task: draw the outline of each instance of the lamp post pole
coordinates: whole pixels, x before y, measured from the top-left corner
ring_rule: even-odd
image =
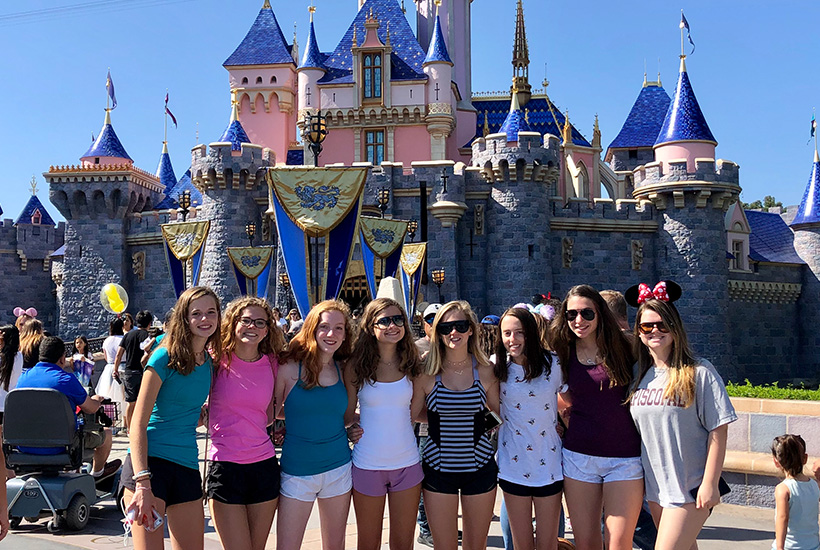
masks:
[[[319,163],[319,156],[322,151],[322,143],[325,139],[327,135],[326,117],[322,113],[320,108],[315,115],[307,114],[305,116],[304,132],[303,136],[306,140],[310,149],[314,156],[314,167],[318,167]],[[314,286],[314,303],[318,303],[320,294],[319,253],[319,236],[309,237],[312,242],[313,246],[308,248],[312,250],[310,262],[313,274]]]

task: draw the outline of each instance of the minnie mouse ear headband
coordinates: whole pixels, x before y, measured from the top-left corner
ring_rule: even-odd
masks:
[[[22,307],[16,307],[13,312],[15,316],[19,318],[23,315],[26,315],[30,317],[36,317],[38,313],[34,306],[27,309],[20,308]]]
[[[654,288],[650,288],[647,284],[643,283],[631,287],[625,292],[624,296],[627,303],[633,307],[637,307],[647,300],[654,299],[666,302],[674,302],[680,298],[682,294],[682,289],[678,284],[670,280],[665,280],[657,283]]]

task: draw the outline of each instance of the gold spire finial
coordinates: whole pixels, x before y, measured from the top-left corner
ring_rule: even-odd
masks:
[[[271,5],[269,0],[264,0],[263,6],[262,9],[271,9]]]
[[[525,109],[525,121],[528,125],[529,124],[529,108]]]
[[[314,13],[316,12],[316,8],[313,4],[313,2],[311,2],[311,4],[308,8],[308,10],[310,14],[310,22],[312,23],[314,19]]]
[[[437,18],[439,14],[439,9],[441,5],[441,0],[435,0],[436,9],[436,13],[435,14]]]
[[[235,91],[232,91],[231,94],[232,111],[230,121],[232,123],[239,120],[239,103],[237,100],[237,96]]]
[[[594,123],[592,145],[595,148],[599,148],[601,145],[601,132],[599,126],[598,116],[596,112]]]
[[[36,176],[32,175],[32,177],[30,183],[30,190],[32,195],[36,195],[38,190],[37,187],[37,183]]]
[[[354,23],[353,31],[352,44],[352,49],[358,47],[357,40],[357,28]]]
[[[531,95],[531,86],[528,80],[529,65],[528,42],[527,40],[522,0],[518,0],[517,5],[516,22],[513,55],[512,60],[513,69],[513,74],[511,91],[517,91],[521,93],[520,103],[525,105],[529,102]]]
[[[390,36],[391,38],[390,31],[390,23],[388,20],[386,27],[386,38],[385,45],[390,45]]]
[[[572,134],[570,120],[568,110],[565,110],[565,123],[563,127],[562,132],[563,145],[572,145]]]
[[[488,121],[488,115],[485,111],[483,129],[483,137],[486,137],[490,132]]]

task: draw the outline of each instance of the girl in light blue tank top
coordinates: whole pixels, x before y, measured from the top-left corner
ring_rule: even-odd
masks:
[[[818,517],[820,513],[820,487],[817,480],[811,478],[803,473],[803,469],[808,459],[805,442],[800,435],[787,434],[775,438],[771,448],[775,464],[785,475],[785,479],[775,488],[775,531],[776,537],[772,546],[772,550],[818,550],[820,546],[820,531],[818,527]]]
[[[322,534],[330,539],[323,541],[323,547],[343,548],[346,523],[349,510],[352,483],[351,472],[351,455],[343,418],[348,407],[348,396],[344,383],[344,362],[351,355],[352,333],[349,309],[343,302],[329,300],[317,304],[308,314],[300,331],[291,342],[288,351],[283,357],[276,383],[275,396],[278,417],[287,421],[281,460],[281,489],[277,521],[277,549],[282,550],[299,550],[315,499],[319,503]]]

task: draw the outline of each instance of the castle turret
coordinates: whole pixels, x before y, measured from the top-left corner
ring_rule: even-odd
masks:
[[[820,347],[820,293],[820,156],[815,148],[812,171],[796,216],[790,225],[794,233],[794,249],[808,267],[804,272],[801,296],[799,302],[800,320],[800,341],[802,352],[800,360],[801,372],[805,372],[807,377],[820,372],[820,357],[817,352]]]
[[[250,222],[257,223],[257,244],[272,244],[275,234],[270,227],[270,219],[263,214],[267,208],[267,187],[265,179],[265,170],[275,164],[275,156],[272,150],[250,142],[241,122],[237,119],[237,106],[234,102],[228,127],[219,140],[208,145],[202,144],[192,148],[191,181],[203,195],[201,213],[196,216],[210,221],[210,231],[206,246],[205,255],[207,259],[200,274],[200,284],[211,287],[224,303],[239,295],[239,289],[233,277],[225,275],[233,272],[227,253],[228,246],[248,246],[244,227]]]
[[[228,70],[231,90],[236,99],[242,123],[252,142],[272,149],[279,159],[285,160],[288,150],[296,145],[296,66],[292,54],[292,48],[286,41],[269,1],[265,0],[264,4],[257,17],[244,39],[223,65]]]
[[[167,141],[164,141],[160,159],[156,174],[157,177],[164,188],[164,193],[167,197],[177,184],[177,179],[175,175],[168,150]]]
[[[302,60],[297,70],[298,76],[298,90],[299,98],[298,103],[299,111],[298,122],[302,122],[305,113],[321,109],[321,96],[318,85],[319,81],[327,72],[323,62],[323,56],[318,46],[314,25],[314,20],[315,7],[310,6],[310,27],[308,39]]]
[[[691,171],[695,169],[695,158],[714,158],[717,143],[711,131],[701,110],[691,85],[685,62],[686,55],[681,55],[680,71],[674,97],[668,109],[659,134],[654,145],[655,155],[655,161],[660,162],[667,168],[674,162],[683,159],[687,161],[687,170]]]
[[[443,160],[447,157],[446,140],[455,127],[455,120],[450,90],[453,70],[453,63],[449,55],[439,19],[437,15],[433,34],[423,66],[424,73],[428,75],[427,90],[427,129],[431,137],[431,160]]]
[[[634,198],[654,204],[660,215],[659,235],[656,250],[657,280],[671,279],[679,283],[684,289],[680,308],[698,312],[697,319],[687,325],[690,340],[696,353],[709,357],[724,376],[735,377],[736,366],[729,356],[728,331],[726,312],[729,308],[728,273],[724,215],[729,206],[737,200],[740,192],[738,166],[730,161],[714,159],[715,141],[694,96],[682,55],[680,74],[675,94],[655,146],[656,160],[634,169]]]
[[[522,0],[518,0],[517,6],[515,36],[514,43],[512,64],[514,69],[511,90],[513,94],[518,93],[520,105],[523,107],[528,103],[531,97],[531,86],[528,79],[529,62],[528,47]]]
[[[81,158],[82,166],[107,165],[133,165],[133,161],[126,151],[119,139],[111,123],[110,109],[106,109],[104,123],[99,135]]]

